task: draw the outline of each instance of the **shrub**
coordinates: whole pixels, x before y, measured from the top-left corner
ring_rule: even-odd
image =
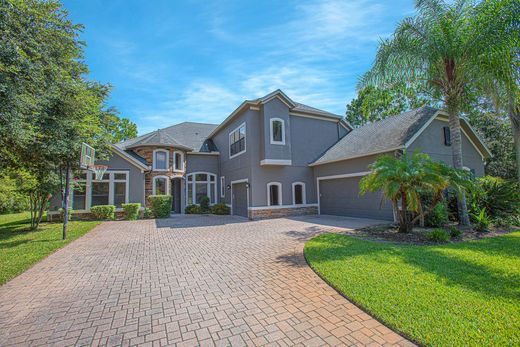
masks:
[[[439,242],[446,242],[450,240],[450,235],[446,230],[438,228],[431,231],[427,233],[427,237],[430,241]]]
[[[427,226],[436,227],[441,227],[447,224],[449,220],[447,204],[444,202],[440,202],[442,203],[438,203],[428,215],[426,215],[425,222]]]
[[[199,200],[200,207],[202,210],[203,211],[209,211],[210,207],[209,208],[210,201],[209,197],[205,196],[202,196]]]
[[[96,206],[92,206],[90,210],[94,218],[98,220],[113,220],[115,217],[115,211],[116,207],[113,205],[100,205]]]
[[[449,231],[451,237],[453,238],[457,238],[461,236],[463,232],[458,228],[454,226],[450,226]]]
[[[485,208],[482,208],[478,214],[474,214],[474,213],[470,214],[471,217],[474,223],[474,229],[479,232],[484,232],[488,231],[488,230],[490,223],[489,215],[487,213]]]
[[[64,219],[64,211],[66,211],[62,208],[59,208],[58,211],[60,216],[60,220],[63,221]],[[72,208],[69,208],[68,211],[68,220],[71,220],[72,215],[73,211]]]
[[[152,212],[150,208],[146,207],[145,207],[143,211],[143,218],[145,219],[149,219],[154,217]]]
[[[193,205],[188,205],[185,209],[185,213],[188,214],[199,214],[204,213],[199,205],[191,204]]]
[[[490,218],[497,218],[512,215],[520,215],[520,188],[517,182],[505,180],[498,177],[486,176],[478,179],[478,183],[479,189],[473,192],[471,199],[471,205],[473,205],[475,214],[479,213],[482,209],[486,210]]]
[[[224,203],[220,203],[213,205],[211,208],[211,213],[218,215],[229,215],[230,213],[230,208]]]
[[[148,197],[148,202],[151,210],[153,214],[156,218],[166,218],[170,216],[172,205],[172,195],[152,195]]]
[[[139,203],[129,203],[127,204],[122,204],[122,207],[125,213],[125,219],[130,220],[134,220],[138,219],[141,206],[141,204]]]

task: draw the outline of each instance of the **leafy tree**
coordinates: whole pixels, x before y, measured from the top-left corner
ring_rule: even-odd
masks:
[[[482,72],[482,77],[477,85],[483,95],[486,95],[493,100],[497,109],[504,110],[510,122],[516,160],[516,176],[520,184],[520,19],[520,6],[517,0],[501,0],[491,2],[488,6],[484,7],[480,16],[482,21],[498,23],[497,34],[503,38],[494,50],[485,53],[480,62],[479,71]],[[501,118],[501,112],[496,114]]]
[[[398,211],[399,227],[400,232],[410,232],[413,226],[417,221],[422,219],[432,211],[443,198],[442,192],[449,187],[460,192],[469,189],[471,185],[471,180],[467,171],[452,168],[441,162],[435,162],[426,154],[417,152],[410,156],[405,152],[400,157],[388,156],[380,156],[374,163],[370,165],[371,173],[363,178],[360,183],[360,194],[371,192],[382,191],[384,197],[392,202],[394,211]],[[428,209],[424,211],[421,197],[426,194],[432,197]],[[410,212],[414,212],[418,215],[412,219]],[[401,209],[397,208],[400,200]]]
[[[432,97],[442,100],[444,107],[449,115],[449,125],[451,134],[453,167],[463,169],[462,154],[462,143],[460,121],[460,112],[466,100],[468,87],[477,83],[482,77],[480,69],[482,56],[500,47],[506,38],[502,36],[501,23],[484,16],[489,15],[485,10],[489,3],[481,3],[477,6],[468,1],[460,0],[448,4],[440,0],[416,0],[416,16],[406,18],[399,23],[392,37],[381,41],[372,69],[363,76],[359,83],[360,88],[372,85],[379,87],[401,83],[408,85],[418,85],[431,93]],[[460,224],[470,225],[465,195],[459,197]],[[509,16],[507,11],[498,10],[494,15]]]
[[[20,192],[19,186],[19,182],[17,182],[16,177],[14,172],[6,172],[0,175],[0,214],[5,213],[9,213],[20,212],[29,209],[29,202],[26,196]]]
[[[64,208],[68,210],[71,172],[78,167],[81,143],[86,142],[95,147],[100,154],[107,153],[109,143],[134,134],[135,130],[129,121],[119,119],[114,109],[108,109],[105,102],[110,92],[110,86],[88,81],[86,77],[87,68],[83,61],[83,43],[78,39],[82,26],[71,23],[67,13],[58,1],[16,0],[5,0],[0,2],[0,115],[0,167],[9,167],[28,173],[32,179],[25,186],[30,197],[34,223],[36,227],[47,204],[50,194],[60,190],[61,174],[64,173]],[[65,213],[63,235],[66,239],[69,213]]]
[[[369,85],[359,90],[358,96],[347,105],[346,119],[352,126],[357,127],[393,116],[409,110],[423,106],[423,105],[433,103],[424,94],[419,92],[414,88],[410,88],[400,83],[399,85],[389,88],[382,89]]]

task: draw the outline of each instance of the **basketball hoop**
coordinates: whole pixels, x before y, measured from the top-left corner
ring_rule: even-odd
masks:
[[[95,176],[95,180],[102,180],[103,176],[107,170],[108,168],[108,166],[104,165],[93,165],[88,168],[88,169],[94,172]]]

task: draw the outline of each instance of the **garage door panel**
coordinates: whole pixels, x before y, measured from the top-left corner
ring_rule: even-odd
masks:
[[[344,178],[320,181],[320,213],[334,215],[393,220],[392,205],[387,201],[382,199],[382,193],[368,193],[359,197],[359,187],[360,177],[353,177],[351,178]]]

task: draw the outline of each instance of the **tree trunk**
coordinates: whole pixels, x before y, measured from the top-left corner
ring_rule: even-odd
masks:
[[[407,203],[406,194],[402,193],[401,194],[401,199],[402,203],[401,210],[401,215],[399,227],[399,232],[402,233],[408,233],[411,231],[410,224],[408,216]]]
[[[512,128],[512,132],[513,136],[515,153],[516,155],[517,177],[518,182],[520,183],[520,106],[515,107],[513,98],[510,96],[508,104],[508,115],[510,119]]]
[[[462,148],[462,141],[460,121],[459,115],[458,108],[452,104],[448,102],[447,105],[447,109],[449,116],[449,124],[451,137],[452,155],[453,166],[457,169],[463,169]],[[458,201],[459,223],[464,226],[468,226],[470,224],[467,206],[466,197],[464,193],[460,193],[458,197]]]
[[[64,211],[63,220],[63,239],[64,241],[67,237],[68,223],[69,215],[68,210],[69,212],[69,202],[70,184],[70,180],[71,172],[70,165],[71,164],[67,163],[65,175],[66,176],[65,181],[65,185],[64,202],[63,207]]]

